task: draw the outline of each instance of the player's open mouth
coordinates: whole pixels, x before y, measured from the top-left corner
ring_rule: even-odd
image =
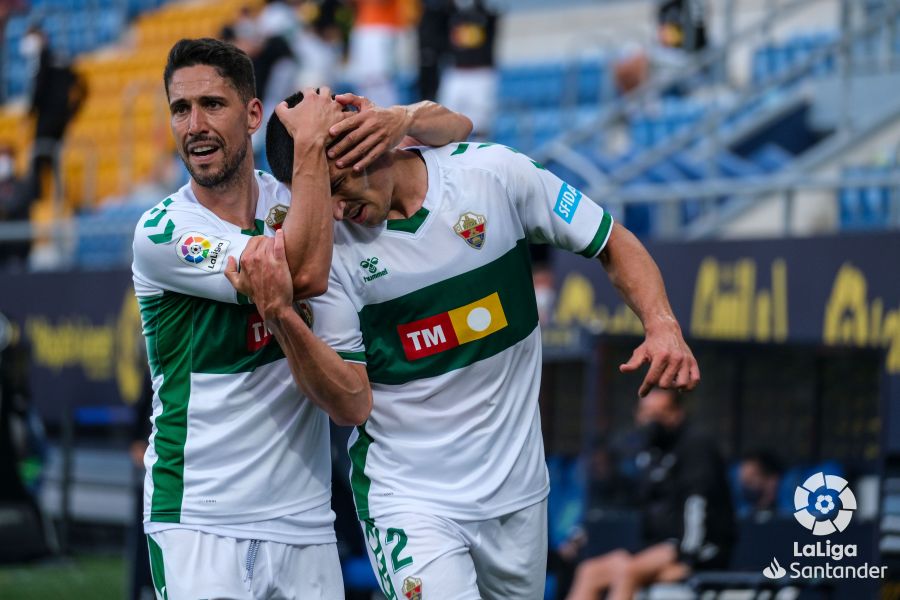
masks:
[[[188,153],[191,157],[202,161],[210,157],[218,151],[220,147],[218,145],[209,143],[197,143],[188,147]]]
[[[360,224],[364,223],[365,217],[365,205],[359,205],[356,209],[348,213],[348,218],[355,223]]]

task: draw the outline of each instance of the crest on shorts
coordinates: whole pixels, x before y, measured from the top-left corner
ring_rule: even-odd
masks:
[[[403,581],[402,590],[403,595],[409,600],[422,600],[422,580],[419,578],[410,576]]]
[[[475,249],[480,249],[484,243],[486,231],[486,221],[485,217],[471,212],[467,212],[460,216],[459,220],[453,228],[456,233],[465,240],[468,245]]]
[[[274,230],[277,230],[281,228],[288,211],[288,206],[279,203],[270,209],[266,218],[265,221],[268,226]]]

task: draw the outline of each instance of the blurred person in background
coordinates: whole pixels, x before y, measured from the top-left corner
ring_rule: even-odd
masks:
[[[422,0],[422,11],[417,29],[418,57],[418,88],[419,98],[423,100],[433,100],[437,98],[443,64],[449,51],[449,31],[448,27],[453,1],[449,0]]]
[[[45,32],[37,26],[31,26],[20,43],[20,52],[24,58],[36,64],[36,71],[31,85],[29,114],[35,119],[35,127],[28,195],[31,202],[44,196],[43,180],[48,171],[52,174],[56,187],[55,194],[60,197],[62,191],[59,157],[63,137],[68,125],[77,112],[87,94],[84,81],[71,67],[52,52]]]
[[[26,183],[16,175],[14,150],[11,146],[3,144],[0,147],[0,222],[9,221],[28,221],[30,200]],[[29,240],[25,240],[0,243],[0,264],[13,269],[21,269],[26,266],[30,245]]]
[[[46,448],[43,426],[31,402],[31,391],[29,381],[30,349],[22,338],[20,326],[12,322],[0,312],[0,510],[5,516],[0,522],[0,563],[33,559],[47,554],[53,546],[52,530],[46,525],[38,501]]]
[[[320,295],[326,288],[331,256],[333,226],[325,148],[330,137],[347,134],[335,159],[360,169],[409,134],[446,142],[469,133],[468,120],[432,103],[409,107],[378,108],[350,94],[333,99],[329,89],[307,90],[304,102],[293,108],[280,104],[275,113],[295,131],[303,131],[294,148],[293,185],[289,188],[255,167],[249,139],[263,121],[250,57],[232,45],[213,39],[184,39],[171,48],[163,75],[176,147],[191,176],[189,183],[145,213],[135,228],[133,278],[140,308],[154,389],[152,431],[145,457],[144,523],[154,584],[159,598],[281,597],[330,600],[344,596],[330,503],[329,415],[338,424],[361,423],[368,411],[371,399],[351,388],[327,398],[304,396],[306,380],[295,385],[286,355],[296,351],[295,341],[270,331],[250,298],[237,294],[223,273],[226,260],[243,262],[245,253],[278,232],[290,265],[292,299]],[[345,104],[354,104],[360,111],[345,114]]]
[[[303,1],[299,11],[303,25],[294,51],[300,60],[300,69],[296,89],[301,89],[305,87],[332,86],[336,83],[336,76],[339,71],[344,51],[344,41],[340,21],[342,14],[350,11],[337,0]]]
[[[398,103],[398,94],[395,79],[398,73],[398,45],[402,31],[406,24],[405,0],[354,0],[355,15],[349,42],[348,73],[357,94],[369,98],[377,105],[390,105]]]
[[[614,79],[618,90],[623,93],[627,93],[637,88],[654,74],[663,74],[677,70],[683,67],[697,54],[705,50],[708,44],[706,25],[707,17],[706,0],[657,0],[655,13],[656,40],[646,48],[629,48],[624,51],[623,56],[614,66]],[[685,93],[684,82],[674,82],[667,93],[680,94]]]
[[[346,364],[318,374],[325,394],[339,393],[353,371],[363,373],[374,397],[371,413],[349,441],[357,513],[368,543],[369,559],[386,597],[427,597],[434,589],[443,598],[542,598],[547,564],[549,480],[540,425],[541,338],[527,246],[529,242],[551,244],[596,261],[645,325],[646,337],[619,370],[631,373],[650,363],[639,392],[643,396],[655,385],[692,389],[699,382],[699,369],[671,311],[658,267],[640,242],[601,207],[526,156],[499,144],[461,144],[438,148],[397,148],[360,173],[329,160],[334,219],[342,221],[336,228],[333,264],[327,292],[309,302],[315,318],[313,329]],[[277,240],[253,251],[260,257],[239,273],[229,262],[229,278],[241,294],[273,299],[274,326],[306,329],[287,307],[284,259]],[[292,182],[294,135],[273,117],[267,133],[267,151],[276,179]]]
[[[744,455],[739,464],[738,471],[738,483],[740,495],[739,504],[741,516],[749,516],[759,520],[765,520],[774,515],[778,507],[778,493],[784,470],[782,463],[772,452],[765,450],[755,450]]]
[[[635,460],[639,471],[637,486],[642,522],[642,535],[646,548],[634,554],[621,550],[583,561],[578,568],[567,600],[595,600],[605,591],[609,600],[631,600],[639,589],[654,583],[681,581],[696,570],[727,568],[735,535],[733,509],[723,460],[713,439],[697,429],[687,420],[682,395],[675,391],[656,388],[640,400],[635,419],[645,443]]]
[[[448,65],[443,69],[438,96],[439,102],[451,109],[467,115],[473,121],[473,138],[483,139],[489,136],[495,115],[497,100],[497,73],[495,67],[495,51],[497,16],[482,0],[452,0],[449,29]]]

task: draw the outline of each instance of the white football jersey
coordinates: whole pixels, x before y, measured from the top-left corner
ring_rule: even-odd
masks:
[[[134,241],[133,280],[140,307],[154,389],[151,442],[145,457],[145,523],[147,531],[159,531],[171,523],[232,536],[253,532],[251,537],[289,543],[326,543],[334,540],[330,502],[330,447],[327,415],[298,392],[283,352],[246,297],[239,296],[223,274],[229,255],[238,259],[253,235],[274,235],[290,205],[291,193],[269,174],[256,171],[259,193],[254,230],[244,230],[223,220],[197,202],[189,183],[144,215],[137,224]]]
[[[374,395],[374,408],[368,420],[350,439],[351,479],[359,518],[365,519],[402,511],[427,511],[462,520],[494,518],[541,501],[548,493],[538,402],[541,367],[541,340],[527,243],[546,243],[594,258],[602,251],[612,228],[612,218],[598,205],[524,155],[500,145],[460,143],[437,149],[420,149],[428,170],[428,189],[423,208],[409,219],[391,220],[375,228],[343,222],[336,227],[334,255],[328,293],[312,301],[315,332],[347,360],[366,363]]]

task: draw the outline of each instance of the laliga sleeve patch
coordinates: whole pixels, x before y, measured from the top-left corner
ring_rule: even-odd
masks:
[[[196,232],[191,232],[182,236],[175,246],[175,251],[179,260],[204,272],[215,273],[220,272],[226,261],[226,251],[231,242],[205,234]]]

